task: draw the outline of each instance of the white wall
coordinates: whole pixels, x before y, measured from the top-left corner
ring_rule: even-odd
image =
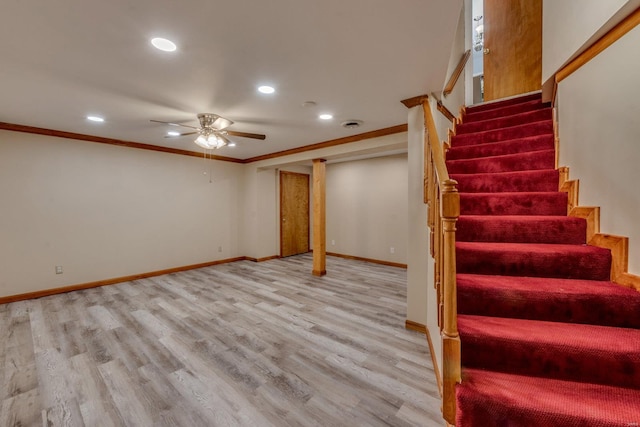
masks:
[[[427,206],[423,203],[423,199],[424,119],[422,106],[418,106],[409,110],[408,121],[409,130],[408,149],[408,249],[407,262],[408,266],[407,277],[407,320],[429,326],[428,319],[428,312],[433,309],[437,309],[435,300],[428,298],[428,292],[433,286],[433,263],[429,253],[429,237],[427,225]]]
[[[326,227],[327,251],[347,255],[405,264],[407,259],[407,154],[401,154],[370,159],[326,164]]]
[[[636,28],[559,84],[558,103],[560,122],[560,164],[569,166],[571,177],[580,180],[580,206],[601,206],[601,232],[630,237],[629,272],[640,275],[640,226],[638,220],[640,209],[640,194],[637,189],[637,184],[640,180],[640,120],[640,86],[637,79],[640,74],[640,57],[637,53],[640,42],[640,28]]]
[[[242,200],[241,211],[243,221],[240,231],[240,248],[242,255],[258,259],[273,256],[279,254],[279,243],[278,212],[279,206],[277,189],[279,178],[276,169],[259,169],[250,164],[245,166],[243,174],[243,184],[240,190],[240,196]]]
[[[465,37],[470,36],[466,30],[465,10],[461,9],[456,32],[453,43],[447,71],[447,80],[443,84],[443,89],[448,80],[458,65],[460,60],[467,50]],[[467,74],[472,74],[473,62],[470,57],[464,69],[452,91],[448,96],[441,96],[443,105],[449,109],[455,116],[459,115],[460,107],[465,104],[465,96],[466,90],[465,83]],[[435,111],[434,118],[437,121],[441,121],[442,125],[437,125],[440,139],[444,141],[447,137],[446,129],[452,125],[441,113]]]
[[[239,195],[242,165],[216,161],[205,163],[203,159],[87,142],[5,131],[0,131],[0,263],[0,297],[159,270],[238,256]],[[55,265],[63,266],[63,274],[55,275]],[[209,164],[213,173],[211,185],[208,178]]]
[[[557,71],[596,35],[600,36],[599,30],[623,7],[637,7],[638,2],[634,0],[543,0],[543,43],[542,76],[543,82],[547,81]]]

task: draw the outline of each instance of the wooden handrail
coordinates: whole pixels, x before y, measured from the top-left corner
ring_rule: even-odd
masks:
[[[455,239],[456,223],[460,213],[460,199],[455,180],[450,179],[446,166],[443,147],[438,138],[437,131],[429,104],[426,100],[423,104],[426,131],[425,142],[425,170],[427,175],[425,179],[425,193],[429,204],[428,215],[428,224],[431,230],[431,254],[435,258],[434,281],[437,297],[438,320],[441,332],[442,348],[442,410],[444,419],[450,424],[455,425],[456,403],[455,388],[461,379],[461,356],[460,341],[457,324],[457,295]]]
[[[431,110],[429,105],[426,101],[423,105],[425,120],[425,124],[427,131],[427,136],[432,155],[432,161],[435,169],[437,181],[441,183],[450,179],[445,162],[444,152],[438,138],[437,131]]]
[[[446,96],[450,94],[453,90],[471,54],[471,50],[467,50],[462,56],[459,62],[454,70],[445,87],[443,91],[443,95]]]
[[[456,119],[453,113],[439,100],[437,100],[437,110],[445,116],[449,121],[453,123]]]

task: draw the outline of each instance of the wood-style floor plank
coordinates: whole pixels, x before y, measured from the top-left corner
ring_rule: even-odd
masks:
[[[404,328],[406,304],[406,270],[328,256],[326,277],[311,276],[312,258],[309,254],[259,263],[243,261],[0,306],[0,425],[7,426],[271,426],[442,426],[438,391],[425,336]]]

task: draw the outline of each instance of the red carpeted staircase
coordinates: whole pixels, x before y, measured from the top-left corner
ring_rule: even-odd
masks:
[[[559,191],[559,175],[555,167],[555,151],[551,108],[536,94],[468,108],[447,153],[447,166],[451,177],[459,182],[461,210],[456,237],[459,330],[462,346],[462,383],[457,386],[457,427],[536,426],[640,426],[640,293],[610,282],[611,255],[609,250],[586,245],[586,220],[567,216],[567,195]]]

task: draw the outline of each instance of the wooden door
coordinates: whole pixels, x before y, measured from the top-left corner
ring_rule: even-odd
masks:
[[[542,29],[542,0],[484,0],[484,100],[488,101],[529,92],[541,89]]]
[[[281,256],[284,257],[309,252],[309,175],[289,172],[280,171],[280,232]]]

